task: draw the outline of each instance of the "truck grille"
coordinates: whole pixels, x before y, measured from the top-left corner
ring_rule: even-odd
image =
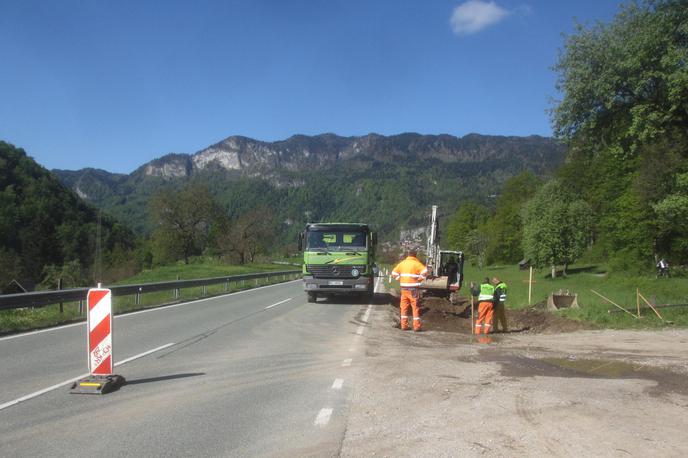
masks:
[[[317,278],[345,278],[349,279],[354,278],[351,274],[351,270],[354,268],[358,269],[360,273],[364,273],[365,269],[364,266],[338,265],[307,265],[307,271]]]

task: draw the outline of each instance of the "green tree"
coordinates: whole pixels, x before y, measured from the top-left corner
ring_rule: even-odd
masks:
[[[567,189],[582,196],[591,206],[598,218],[593,228],[596,251],[611,263],[622,266],[647,265],[657,252],[672,253],[679,262],[688,260],[688,254],[683,250],[681,230],[667,230],[667,221],[659,213],[665,208],[660,204],[672,190],[673,174],[688,170],[688,80],[688,8],[683,0],[649,0],[625,5],[609,25],[600,23],[588,28],[581,26],[566,41],[555,68],[559,75],[557,86],[564,96],[551,112],[555,132],[570,148],[567,163],[558,174]]]
[[[522,259],[523,253],[521,244],[522,240],[522,224],[521,211],[524,204],[530,199],[541,184],[541,180],[531,172],[527,171],[507,179],[499,195],[494,215],[489,221],[490,245],[488,249],[488,257],[491,261],[512,262],[517,262]]]
[[[188,184],[178,191],[162,190],[153,195],[150,201],[150,209],[156,228],[153,234],[154,245],[159,260],[165,261],[181,259],[188,265],[190,256],[202,253],[206,246],[213,217],[218,208],[207,187],[197,184]]]
[[[459,206],[455,213],[450,219],[446,229],[447,249],[456,249],[464,251],[472,262],[476,261],[481,268],[485,261],[489,239],[489,232],[486,224],[490,216],[490,212],[488,208],[480,204],[472,202],[467,202]]]
[[[217,242],[220,253],[225,257],[236,259],[239,264],[243,264],[254,261],[257,254],[268,251],[272,246],[276,229],[275,218],[267,208],[252,209],[233,220],[226,220],[225,224],[218,237]]]
[[[552,278],[556,277],[556,265],[563,265],[563,272],[565,276],[568,265],[581,256],[590,243],[592,212],[590,206],[584,201],[567,192],[559,180],[551,180],[538,191],[531,200],[526,203],[523,210],[523,249],[527,258],[537,267],[550,266]]]
[[[673,244],[672,251],[679,253],[688,251],[688,172],[674,174],[675,192],[667,195],[653,206],[658,218],[658,225],[660,236],[671,239]]]
[[[554,68],[559,74],[557,88],[565,95],[552,112],[555,131],[558,136],[568,141],[575,139],[591,151],[608,150],[617,155],[630,156],[642,144],[665,133],[673,127],[688,125],[688,70],[685,63],[688,56],[688,9],[684,0],[650,0],[640,3],[632,3],[625,5],[610,24],[599,23],[589,29],[579,25],[575,34],[567,37],[564,50]]]

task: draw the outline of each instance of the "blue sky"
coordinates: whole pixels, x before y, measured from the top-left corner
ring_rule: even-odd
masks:
[[[556,76],[551,70],[562,42],[561,34],[573,31],[575,20],[589,24],[612,19],[618,9],[619,1],[570,0],[458,1],[436,0],[186,1],[63,1],[0,0],[0,138],[23,148],[45,167],[72,169],[91,167],[128,173],[149,160],[171,152],[192,153],[233,134],[271,141],[297,134],[332,132],[342,135],[362,135],[373,131],[385,135],[411,131],[429,134],[446,133],[461,136],[472,132],[500,135],[551,135],[547,110],[557,95],[554,85]]]

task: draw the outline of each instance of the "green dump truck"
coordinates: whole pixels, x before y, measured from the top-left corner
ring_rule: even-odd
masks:
[[[352,295],[368,299],[372,298],[374,291],[374,281],[378,271],[373,259],[377,242],[376,234],[372,232],[367,224],[353,223],[307,223],[306,230],[299,235],[299,248],[304,251],[303,274],[304,289],[307,294],[308,302],[316,302],[317,298],[335,295]]]

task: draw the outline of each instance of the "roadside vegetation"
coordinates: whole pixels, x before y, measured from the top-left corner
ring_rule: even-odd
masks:
[[[468,259],[480,269],[492,265],[513,265],[525,259],[539,270],[538,283],[574,290],[582,294],[581,301],[595,308],[601,299],[587,296],[593,286],[635,305],[635,288],[639,287],[646,297],[656,296],[658,302],[688,302],[684,285],[688,262],[688,129],[688,66],[688,10],[681,0],[648,0],[622,5],[616,17],[608,24],[581,25],[567,38],[554,68],[558,75],[557,86],[563,97],[552,106],[551,117],[556,137],[569,147],[566,163],[546,182],[527,172],[508,180],[493,202],[463,202],[445,226],[446,249],[463,249]],[[615,314],[603,319],[591,310],[566,313],[606,325],[625,322]],[[685,279],[654,281],[655,267],[660,258],[669,261],[671,275]],[[543,282],[545,273],[549,271],[550,283]],[[667,315],[682,314],[672,308]]]
[[[553,312],[572,319],[586,322],[605,328],[650,328],[680,326],[688,326],[688,307],[658,308],[665,321],[660,320],[648,306],[641,300],[641,319],[637,319],[621,311],[592,292],[593,289],[636,315],[636,288],[655,305],[662,304],[688,304],[688,281],[684,278],[654,278],[654,276],[609,272],[606,266],[601,264],[575,264],[569,267],[567,276],[559,275],[553,280],[549,269],[534,270],[531,303],[528,302],[528,290],[529,270],[521,270],[515,265],[505,266],[493,265],[481,269],[467,263],[464,270],[465,278],[463,295],[468,295],[468,284],[472,281],[477,283],[487,276],[491,278],[496,276],[508,284],[508,309],[524,309],[532,307],[544,307],[549,294],[562,290],[578,296],[579,309],[571,309]]]
[[[114,284],[130,284],[149,283],[182,279],[197,279],[262,272],[290,270],[298,270],[298,267],[287,264],[261,263],[238,265],[228,265],[213,259],[197,258],[187,265],[182,262],[150,269]],[[282,279],[231,282],[226,290],[224,284],[213,285],[205,287],[186,288],[181,290],[179,298],[175,298],[173,290],[142,294],[138,305],[134,296],[123,296],[113,297],[113,310],[116,314],[173,303],[198,299],[280,282]],[[58,304],[37,308],[16,309],[0,311],[0,334],[42,328],[77,321],[84,321],[85,315],[80,310],[78,302],[64,303],[61,312]]]

